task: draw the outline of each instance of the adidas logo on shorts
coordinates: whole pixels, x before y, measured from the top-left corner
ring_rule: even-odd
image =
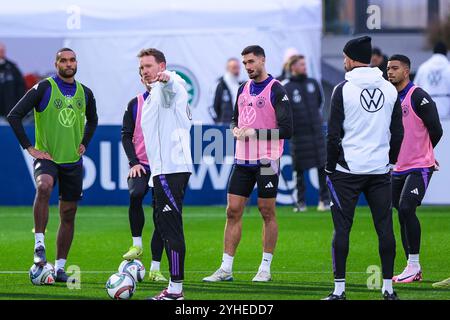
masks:
[[[273,188],[275,186],[271,183],[273,182],[269,182],[265,187],[266,189],[271,188]]]
[[[417,188],[416,188],[410,192],[413,194],[419,195],[419,192]]]
[[[166,204],[166,205],[163,210],[163,212],[167,212],[172,211],[172,210],[169,205]]]

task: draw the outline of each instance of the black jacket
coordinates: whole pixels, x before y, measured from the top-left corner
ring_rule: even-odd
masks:
[[[290,144],[294,168],[297,170],[303,170],[313,168],[319,168],[325,166],[326,157],[325,138],[323,130],[323,122],[321,112],[323,101],[322,91],[320,86],[316,80],[302,76],[297,76],[284,81],[283,83],[288,94],[293,113],[294,132]]]
[[[11,110],[15,105],[22,97],[25,93],[25,83],[22,75],[20,71],[14,63],[10,61],[5,59],[5,63],[0,64],[0,116],[6,117]]]
[[[221,77],[216,88],[213,107],[215,112],[216,117],[214,119],[215,123],[219,123],[228,124],[230,123],[233,115],[233,108],[235,101],[232,101],[232,96],[229,89],[224,81],[223,77]]]

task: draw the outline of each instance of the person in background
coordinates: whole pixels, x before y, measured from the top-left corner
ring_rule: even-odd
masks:
[[[326,158],[325,143],[325,138],[322,126],[323,121],[321,111],[324,101],[321,88],[318,82],[314,79],[308,77],[305,57],[302,55],[294,55],[289,61],[288,65],[290,77],[282,82],[287,92],[292,107],[294,130],[290,146],[293,162],[293,166],[297,176],[297,203],[294,208],[296,212],[300,211],[303,212],[307,210],[305,198],[305,192],[306,190],[304,176],[305,171],[312,168],[318,168],[319,184],[319,200],[318,211],[325,211],[330,209],[329,203],[330,199],[326,183],[326,175],[324,170]]]
[[[387,68],[388,58],[379,48],[375,47],[372,50],[371,64],[369,65],[372,67],[378,67],[383,73],[383,78],[387,80],[388,79],[387,72]]]
[[[429,59],[420,66],[414,79],[414,83],[428,93],[435,102],[439,113],[440,119],[450,119],[450,63],[447,57],[448,47],[442,42],[438,42],[434,47],[433,54]]]
[[[230,58],[227,62],[226,67],[226,73],[221,77],[220,77],[216,88],[213,107],[215,114],[214,120],[216,124],[222,124],[229,125],[231,121],[233,114],[233,104],[236,99],[238,90],[241,83],[239,80],[240,70],[240,63],[238,59],[234,58]]]
[[[16,64],[6,58],[6,46],[0,42],[0,118],[6,118],[6,117],[15,105],[22,97],[25,93],[25,83],[21,72]]]
[[[285,49],[285,51],[283,61],[283,66],[282,73],[276,79],[281,82],[289,78],[290,75],[289,66],[288,66],[290,58],[296,55],[300,55],[299,54],[298,50],[292,47]]]

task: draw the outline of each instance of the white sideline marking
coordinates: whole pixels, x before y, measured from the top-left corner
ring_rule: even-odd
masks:
[[[333,272],[329,271],[331,272],[303,272],[291,271],[293,272],[287,271],[281,271],[279,272],[272,272],[275,274],[329,274]],[[113,271],[81,271],[81,273],[90,274],[110,274],[118,272],[119,271],[115,270]],[[28,274],[28,271],[0,271],[0,274]],[[257,272],[258,271],[255,270],[251,271],[233,271],[234,274],[253,274]],[[185,273],[212,273],[215,271],[213,270],[208,270],[204,271],[185,271]],[[366,272],[345,272],[348,274],[366,274]]]

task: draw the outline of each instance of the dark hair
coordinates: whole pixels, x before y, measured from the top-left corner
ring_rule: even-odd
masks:
[[[382,56],[382,52],[378,47],[374,47],[372,50],[372,55]]]
[[[59,57],[59,54],[63,52],[68,51],[73,52],[75,55],[75,53],[72,49],[65,47],[60,49],[56,52],[56,56],[55,60],[58,61]]]
[[[154,57],[156,62],[159,63],[166,63],[166,60],[164,55],[161,51],[154,48],[149,48],[147,49],[142,49],[137,56],[139,58],[143,57],[144,56],[152,56]]]
[[[245,55],[252,53],[256,56],[261,56],[265,57],[265,52],[263,48],[258,45],[253,45],[245,47],[241,53],[242,56]]]
[[[436,43],[433,50],[433,53],[438,54],[440,54],[447,55],[448,49],[445,43],[441,41],[440,41]]]
[[[406,65],[408,68],[409,70],[411,67],[411,62],[409,58],[407,56],[399,54],[394,54],[396,55],[391,56],[388,61],[399,61]]]

